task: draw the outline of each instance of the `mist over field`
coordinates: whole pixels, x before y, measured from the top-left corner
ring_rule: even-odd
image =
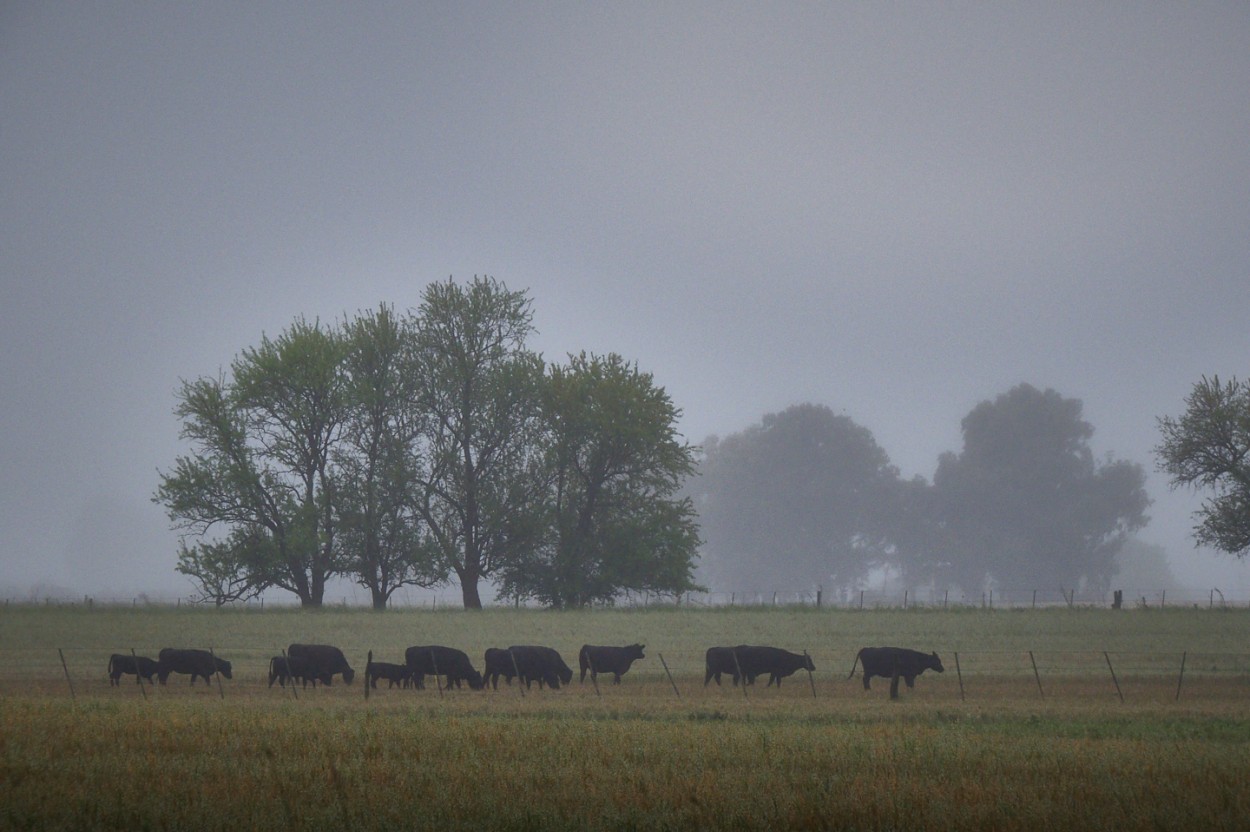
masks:
[[[1243,5],[956,7],[839,4],[769,8],[696,2],[650,8],[472,3],[404,8],[306,3],[295,18],[282,4],[67,7],[19,1],[0,8],[0,287],[0,596],[185,597],[193,588],[175,569],[178,537],[152,493],[186,446],[173,413],[180,380],[217,376],[240,352],[298,319],[335,321],[385,302],[407,310],[430,282],[488,274],[533,297],[537,348],[551,362],[580,351],[619,353],[653,375],[682,413],[678,427],[691,444],[731,435],[789,406],[812,401],[867,427],[903,478],[934,478],[941,454],[960,450],[962,417],[1022,382],[1082,401],[1095,456],[1141,464],[1150,500],[1130,593],[1163,581],[1250,600],[1250,569],[1192,541],[1192,515],[1203,495],[1171,489],[1156,468],[1157,417],[1176,414],[1202,375],[1246,375],[1250,167],[1250,9]],[[366,602],[360,588],[339,582],[327,595]],[[456,600],[455,587],[410,596]]]

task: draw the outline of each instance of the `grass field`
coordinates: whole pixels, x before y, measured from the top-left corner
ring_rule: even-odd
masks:
[[[0,611],[0,828],[232,829],[257,828],[781,829],[786,828],[921,829],[1241,829],[1250,817],[1250,656],[1242,652],[1250,620],[1247,610],[829,611],[806,609],[597,611],[588,613],[493,610],[485,612],[240,611],[15,606]],[[558,648],[572,666],[581,643],[647,643],[647,654],[620,686],[580,684],[557,691],[376,691],[366,700],[361,682],[293,693],[265,686],[266,659],[294,640],[338,643],[359,671],[369,649],[381,660],[401,661],[406,645],[440,643],[465,649],[479,667],[485,647],[537,642]],[[111,651],[154,655],[161,646],[209,647],[235,664],[234,678],[208,689],[175,675],[166,688],[108,687],[104,666]],[[708,645],[743,643],[773,644],[812,654],[818,672],[791,676],[780,689],[703,686],[702,652]],[[859,646],[897,644],[940,652],[948,672],[927,674],[893,703],[881,679],[868,691],[847,675]]]

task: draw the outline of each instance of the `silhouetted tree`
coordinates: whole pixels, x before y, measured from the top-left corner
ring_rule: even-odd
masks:
[[[993,400],[980,403],[961,421],[965,446],[959,454],[942,454],[934,479],[941,529],[942,561],[950,564],[950,580],[967,591],[979,591],[989,582],[1005,588],[1074,587],[1081,585],[1105,591],[1115,570],[1115,555],[1129,535],[1147,523],[1144,474],[1139,465],[1110,459],[1097,464],[1087,443],[1094,429],[1081,418],[1082,402],[1022,384]]]
[[[1156,449],[1160,470],[1170,475],[1172,487],[1187,486],[1214,491],[1214,496],[1206,499],[1195,516],[1198,522],[1194,529],[1195,541],[1242,558],[1250,551],[1250,382],[1239,382],[1234,378],[1223,384],[1217,376],[1201,379],[1186,400],[1186,412],[1178,419],[1163,417],[1157,421],[1164,439]]]
[[[852,586],[886,558],[889,551],[887,507],[898,484],[898,473],[869,430],[821,405],[803,404],[764,417],[760,423],[724,439],[710,438],[705,444],[699,477],[689,484],[706,542],[704,551],[709,579],[718,589],[754,590]]]

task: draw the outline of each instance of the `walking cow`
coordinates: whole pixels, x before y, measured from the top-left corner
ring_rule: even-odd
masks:
[[[865,690],[870,690],[870,679],[875,676],[891,679],[891,698],[897,698],[899,677],[904,680],[908,688],[914,688],[914,679],[928,668],[940,673],[945,671],[937,652],[927,653],[905,648],[893,647],[865,647],[859,651],[848,678],[853,677],[856,666],[862,664],[863,670],[863,685]]]
[[[622,674],[628,671],[634,661],[645,658],[643,645],[635,644],[624,647],[583,645],[579,653],[580,682],[584,684],[588,670],[594,682],[598,673],[612,673],[614,677],[614,684],[620,684]]]
[[[228,679],[232,678],[231,663],[215,657],[210,651],[199,649],[184,649],[164,648],[159,651],[157,675],[160,683],[165,686],[170,673],[189,674],[191,677],[191,685],[194,686],[197,676],[202,676],[207,684],[211,684],[211,678],[214,673],[219,673]]]
[[[780,688],[782,678],[791,675],[801,668],[810,672],[815,670],[812,660],[806,653],[801,654],[770,646],[754,646],[742,645],[735,648],[738,664],[748,684],[754,684],[756,677],[765,674],[769,675],[768,687],[775,683]]]

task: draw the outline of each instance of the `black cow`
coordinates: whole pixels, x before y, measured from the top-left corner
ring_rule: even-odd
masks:
[[[536,680],[541,688],[545,685],[557,690],[561,683],[567,684],[571,683],[573,672],[555,649],[543,646],[509,646],[508,651],[515,662],[522,682],[529,688]]]
[[[428,675],[447,676],[447,687],[460,687],[461,681],[467,681],[472,690],[481,690],[484,685],[482,675],[473,667],[469,658],[463,651],[445,646],[430,645],[408,647],[405,653],[406,667],[410,672],[414,686],[418,689],[424,689],[424,677]]]
[[[289,679],[293,685],[298,679],[306,689],[310,681],[315,688],[317,681],[328,686],[332,680],[329,674],[316,675],[312,665],[306,658],[277,655],[271,658],[269,670],[269,688],[277,681],[284,688]]]
[[[376,689],[378,679],[388,680],[388,688],[393,688],[397,683],[403,688],[408,688],[412,678],[412,670],[405,665],[386,662],[370,662],[366,669],[366,679],[371,688]]]
[[[816,669],[810,657],[806,653],[800,654],[769,646],[755,646],[741,645],[735,648],[738,665],[748,684],[754,684],[756,677],[765,674],[769,675],[768,687],[775,683],[779,688],[782,678],[791,675],[801,668],[812,672]]]
[[[489,684],[497,691],[498,681],[500,675],[504,677],[508,685],[511,685],[513,678],[516,674],[511,655],[507,650],[499,648],[486,648],[484,659],[485,666],[484,683]]]
[[[858,652],[848,679],[854,675],[856,665],[863,664],[863,685],[865,690],[870,689],[870,680],[874,675],[891,679],[891,698],[897,697],[897,678],[903,678],[908,688],[914,688],[915,678],[929,668],[940,673],[945,670],[936,652],[926,653],[905,648],[893,647],[865,647]]]
[[[729,674],[732,678],[734,686],[738,685],[740,677],[738,667],[734,657],[735,647],[712,647],[707,649],[705,656],[706,669],[705,676],[705,688],[713,678],[720,686],[722,674]]]
[[[594,681],[599,673],[613,673],[615,685],[620,683],[622,674],[628,671],[634,661],[645,658],[643,644],[634,644],[624,647],[583,645],[579,653],[580,682],[584,684],[588,670]]]
[[[216,657],[209,651],[197,649],[184,649],[164,648],[159,651],[157,674],[160,683],[164,686],[170,673],[190,674],[191,678],[191,685],[194,686],[197,676],[202,676],[207,684],[211,684],[212,674],[219,672],[228,679],[232,678],[231,663]]]
[[[288,646],[287,654],[290,659],[302,659],[307,661],[312,675],[329,685],[333,676],[341,674],[344,682],[350,685],[354,678],[354,671],[349,665],[341,649],[332,645],[316,644],[300,644],[294,643]]]
[[[120,654],[111,654],[108,665],[108,674],[110,681],[110,686],[120,685],[120,678],[122,674],[136,675],[137,679],[141,677],[152,683],[152,676],[158,672],[159,666],[157,661],[148,657]]]

